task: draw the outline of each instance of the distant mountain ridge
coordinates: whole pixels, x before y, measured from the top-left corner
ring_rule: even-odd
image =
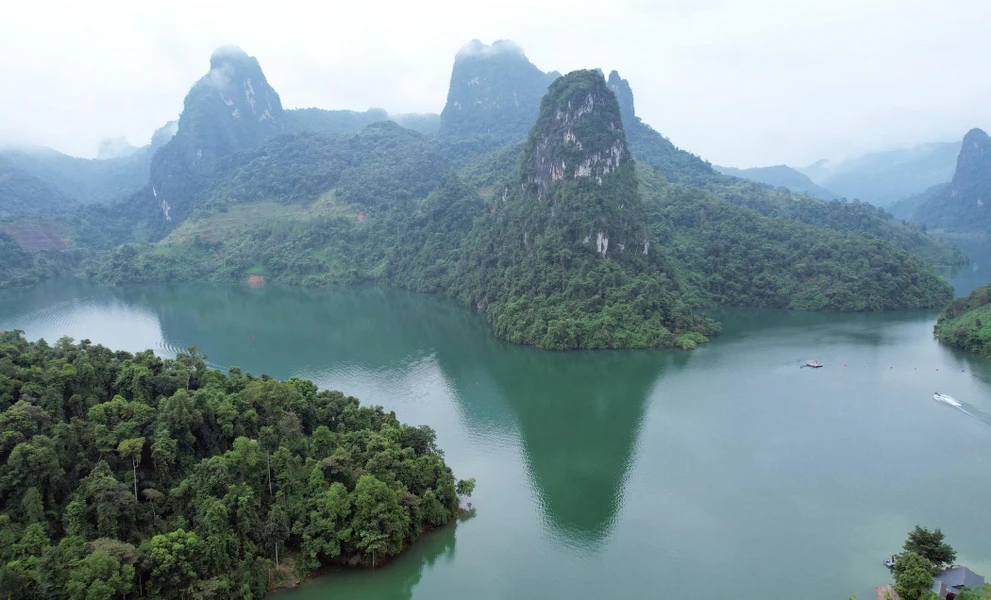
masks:
[[[937,142],[910,148],[870,153],[855,158],[837,162],[822,160],[797,170],[807,176],[817,185],[829,190],[838,196],[872,203],[878,206],[888,206],[897,201],[920,193],[932,186],[949,181],[953,174],[960,145],[956,142]]]
[[[784,188],[797,193],[805,193],[826,200],[838,199],[836,194],[817,185],[803,173],[786,165],[775,165],[775,166],[740,169],[730,167],[714,166],[714,169],[723,174],[773,186],[777,188]]]

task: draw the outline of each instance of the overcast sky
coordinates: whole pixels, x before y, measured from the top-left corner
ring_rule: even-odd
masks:
[[[545,71],[587,68],[617,69],[633,85],[638,115],[676,144],[717,164],[745,167],[784,163],[800,166],[821,158],[840,158],[872,150],[961,138],[970,127],[991,128],[991,0],[757,0],[552,0],[344,2],[242,1],[235,3],[176,0],[167,2],[35,0],[5,3],[0,30],[0,143],[43,144],[71,154],[92,157],[103,137],[126,136],[133,145],[146,144],[155,128],[178,116],[186,90],[207,71],[212,49],[234,43],[257,58],[285,107],[365,109],[374,105],[392,112],[438,112],[443,108],[454,54],[469,40],[511,39],[522,45],[531,61]]]

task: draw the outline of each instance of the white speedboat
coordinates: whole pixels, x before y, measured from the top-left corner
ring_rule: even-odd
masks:
[[[937,392],[933,396],[934,400],[945,403],[958,408],[962,408],[961,403],[951,396]]]

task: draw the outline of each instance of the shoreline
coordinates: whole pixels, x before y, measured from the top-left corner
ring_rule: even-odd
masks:
[[[445,528],[455,526],[466,517],[471,518],[476,510],[472,507],[467,509],[460,505],[449,521],[439,526],[427,527],[422,530],[416,541],[411,544],[404,544],[401,550],[396,554],[378,562],[373,566],[363,561],[355,561],[355,557],[347,558],[339,557],[330,563],[322,565],[301,579],[294,576],[292,580],[271,585],[266,591],[265,598],[271,597],[285,591],[297,588],[329,575],[332,570],[375,570],[391,564],[396,560],[407,554],[422,538]],[[283,565],[295,561],[296,553],[286,555]]]

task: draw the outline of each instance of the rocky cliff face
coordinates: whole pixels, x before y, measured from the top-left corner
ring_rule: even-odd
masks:
[[[544,73],[528,60],[521,47],[510,41],[497,41],[489,46],[475,39],[456,54],[447,101],[441,116],[440,135],[450,138],[462,138],[488,136],[494,147],[523,139],[536,118],[541,99],[550,83],[560,75],[556,72]]]
[[[191,89],[186,97],[175,135],[153,158],[151,172],[151,194],[161,220],[172,221],[188,213],[195,196],[210,179],[219,161],[230,154],[257,146],[262,140],[282,130],[284,113],[279,96],[268,83],[257,60],[236,47],[224,47],[215,51],[210,59],[210,70]]]
[[[556,230],[567,243],[592,244],[601,256],[613,256],[628,252],[648,253],[642,205],[637,188],[637,181],[623,128],[619,104],[599,71],[584,70],[572,72],[554,82],[542,102],[538,118],[530,133],[522,160],[520,185],[524,196],[526,219],[525,244],[538,237],[546,236],[548,229]]]
[[[912,219],[934,229],[956,233],[991,234],[991,138],[983,130],[975,128],[969,131],[963,139],[953,178],[949,183],[932,189],[921,199]]]

